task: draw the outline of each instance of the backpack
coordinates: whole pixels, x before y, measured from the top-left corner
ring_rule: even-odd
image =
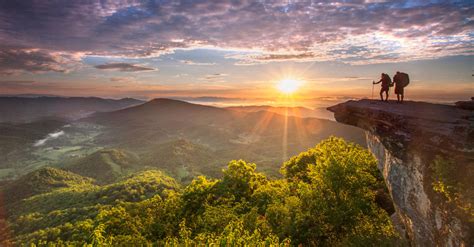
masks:
[[[387,86],[393,86],[392,79],[391,81],[390,75],[389,77],[386,73],[383,78],[383,81],[384,79],[386,83],[387,81]]]
[[[410,81],[409,78],[408,74],[406,73],[400,72],[399,74],[400,80],[399,78],[400,82],[400,86],[404,87],[408,86]]]

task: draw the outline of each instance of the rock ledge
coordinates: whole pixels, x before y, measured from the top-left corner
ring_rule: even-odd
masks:
[[[450,206],[446,205],[432,189],[432,172],[431,165],[436,156],[441,155],[454,161],[458,170],[465,172],[466,176],[474,176],[474,111],[454,106],[409,101],[399,104],[393,101],[385,102],[370,100],[358,100],[343,103],[327,108],[334,113],[335,119],[339,122],[359,127],[365,130],[369,149],[375,155],[379,162],[378,166],[384,177],[393,200],[396,211],[404,227],[404,231],[414,246],[472,246],[472,223],[467,219],[460,217],[452,211]]]

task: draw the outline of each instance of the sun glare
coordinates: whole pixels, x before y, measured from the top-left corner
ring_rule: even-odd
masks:
[[[288,79],[284,79],[278,82],[277,87],[278,90],[283,93],[287,94],[291,94],[297,91],[301,85],[301,81],[296,79],[290,79],[286,78]]]

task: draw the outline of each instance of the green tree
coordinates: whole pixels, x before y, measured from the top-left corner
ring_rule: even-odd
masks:
[[[297,215],[295,220],[298,230],[291,238],[296,242],[311,245],[352,245],[382,243],[397,237],[386,212],[375,203],[375,190],[384,186],[376,166],[376,160],[368,151],[356,145],[347,143],[339,138],[330,138],[317,145],[314,149],[299,155],[300,157],[291,159],[284,167],[295,167],[302,166],[306,168],[297,170],[306,172],[299,172],[289,177],[290,181],[299,178],[307,183],[296,184],[297,194],[301,200],[301,215]],[[306,162],[314,158],[313,164]],[[287,176],[294,173],[286,173]]]
[[[214,245],[229,246],[252,245],[265,246],[288,245],[321,246],[378,246],[391,245],[396,236],[388,215],[376,202],[376,192],[386,189],[376,166],[376,160],[367,150],[338,138],[329,138],[305,152],[293,157],[282,166],[283,179],[270,180],[256,170],[256,165],[242,160],[229,161],[221,179],[211,179],[200,175],[183,188],[171,178],[158,171],[147,171],[138,173],[110,185],[95,186],[72,174],[65,174],[74,181],[81,181],[80,186],[75,182],[57,189],[49,189],[17,202],[17,211],[8,218],[13,233],[6,232],[1,235],[15,236],[7,242],[16,245],[45,245],[56,246],[88,244],[94,246],[108,246],[125,245],[129,246],[162,245]],[[61,172],[52,171],[42,176],[41,181],[49,181],[48,174],[66,176]],[[451,184],[449,180],[442,178],[444,183]]]
[[[229,162],[228,168],[223,170],[223,178],[219,185],[219,194],[229,197],[234,197],[235,201],[239,202],[243,199],[248,200],[256,189],[267,182],[266,178],[263,174],[256,172],[256,165],[253,163],[248,163],[242,160],[234,160]]]

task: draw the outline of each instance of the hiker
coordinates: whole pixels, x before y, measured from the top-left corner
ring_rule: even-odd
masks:
[[[390,87],[392,83],[391,84],[391,79],[389,75],[384,73],[381,74],[381,79],[377,82],[373,82],[373,84],[377,84],[381,83],[381,87],[380,94],[381,100],[384,101],[383,95],[384,91],[386,96],[385,98],[385,101],[388,101],[389,86]]]
[[[408,74],[401,72],[397,71],[393,78],[393,82],[395,85],[395,94],[397,94],[397,102],[402,103],[403,103],[404,97],[404,87],[406,87],[409,83],[409,78]]]

